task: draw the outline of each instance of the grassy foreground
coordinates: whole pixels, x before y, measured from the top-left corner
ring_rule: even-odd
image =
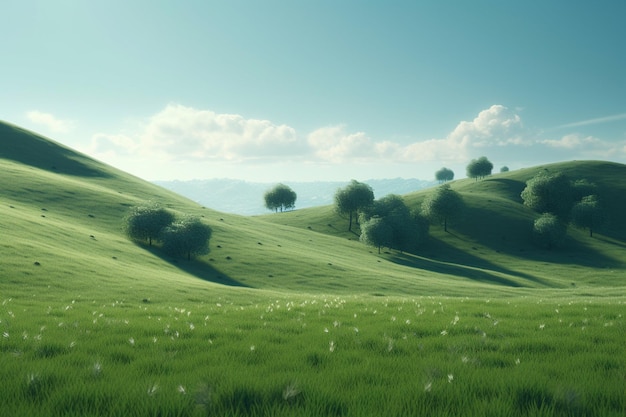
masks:
[[[250,218],[215,212],[14,126],[0,123],[0,237],[0,402],[3,416],[402,416],[411,415],[462,416],[623,416],[626,412],[626,356],[624,222],[618,215],[624,196],[623,166],[589,163],[560,165],[621,191],[611,194],[614,228],[589,241],[583,231],[572,230],[565,249],[554,252],[538,251],[521,239],[533,215],[513,198],[526,172],[495,176],[490,182],[454,182],[469,204],[468,216],[454,225],[454,233],[444,234],[434,226],[429,246],[420,254],[375,253],[343,230],[343,221],[328,207]],[[175,212],[200,215],[214,230],[210,254],[192,262],[169,259],[157,249],[130,242],[121,233],[121,220],[130,206],[153,199]],[[410,204],[420,204],[423,192],[405,196]]]
[[[3,334],[0,343],[0,385],[5,415],[202,416],[206,415],[327,416],[475,415],[622,416],[626,409],[624,347],[625,326],[623,299],[587,297],[565,299],[513,298],[499,299],[427,297],[386,297],[256,294],[248,290],[221,292],[197,288],[192,297],[171,297],[165,291],[157,298],[140,302],[69,291],[63,299],[53,299],[43,294],[21,294],[2,300],[1,311]]]

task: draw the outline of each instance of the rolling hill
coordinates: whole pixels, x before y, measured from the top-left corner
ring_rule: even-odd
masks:
[[[464,215],[451,224],[449,234],[432,225],[430,238],[419,253],[378,252],[358,242],[358,236],[346,231],[348,221],[326,206],[252,217],[221,213],[87,157],[40,135],[0,122],[0,254],[0,395],[3,415],[22,416],[201,416],[342,416],[349,417],[422,415],[495,416],[623,416],[626,404],[623,393],[624,363],[625,226],[623,217],[626,166],[594,161],[568,162],[496,175],[481,181],[462,180],[451,183],[468,205]],[[583,177],[597,184],[612,223],[590,239],[585,231],[571,229],[565,247],[551,251],[537,249],[528,242],[529,227],[536,215],[520,203],[519,194],[526,180],[542,169],[565,171],[571,178]],[[195,214],[214,229],[209,254],[191,262],[166,256],[158,248],[132,242],[122,234],[123,219],[131,206],[154,199],[176,213]],[[432,189],[406,194],[403,199],[415,209]]]
[[[8,124],[0,124],[0,165],[5,179],[0,187],[3,245],[6,261],[2,263],[3,275],[11,275],[13,280],[27,279],[40,285],[65,281],[68,276],[82,276],[84,285],[115,281],[149,285],[167,285],[171,282],[198,285],[198,278],[211,283],[267,290],[338,293],[466,295],[477,290],[503,292],[528,288],[578,290],[585,287],[619,287],[624,285],[624,266],[623,250],[626,243],[626,224],[621,213],[626,201],[626,167],[619,164],[592,161],[563,163],[495,175],[482,181],[466,180],[453,181],[452,187],[461,193],[468,207],[463,216],[452,225],[451,233],[444,233],[436,226],[431,227],[431,239],[419,254],[387,253],[379,256],[358,241],[358,236],[345,232],[345,220],[335,214],[330,205],[271,215],[247,217],[217,212],[164,189],[103,164],[43,137]],[[585,178],[597,184],[611,219],[610,226],[591,240],[582,230],[570,229],[568,242],[561,250],[547,251],[533,247],[529,239],[530,224],[536,215],[521,204],[520,194],[526,180],[544,169],[565,172],[573,178]],[[128,241],[122,233],[122,221],[129,207],[154,199],[175,212],[199,215],[214,229],[210,254],[191,263],[169,259],[159,252]],[[416,209],[430,189],[404,195],[408,204]]]

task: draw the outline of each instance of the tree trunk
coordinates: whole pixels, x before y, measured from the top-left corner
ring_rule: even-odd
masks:
[[[444,232],[447,232],[447,218],[444,218]]]
[[[593,237],[593,231],[591,227],[589,229],[589,236],[592,237]]]
[[[352,215],[352,211],[350,211],[349,216],[349,226],[348,231],[351,231],[352,224],[352,220],[353,216]]]

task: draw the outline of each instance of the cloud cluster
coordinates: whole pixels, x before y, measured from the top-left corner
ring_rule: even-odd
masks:
[[[26,116],[29,121],[37,125],[42,126],[47,130],[53,133],[60,133],[62,134],[70,132],[74,126],[74,122],[69,120],[65,120],[59,119],[49,113],[34,110],[26,113]]]
[[[199,110],[177,104],[170,104],[161,111],[151,117],[132,135],[108,134],[100,133],[93,136],[92,149],[96,152],[110,152],[115,150],[121,154],[139,154],[145,156],[153,156],[171,160],[216,160],[237,161],[299,154],[299,145],[295,130],[287,125],[276,125],[267,120],[247,119],[237,114],[220,114],[207,110]]]
[[[479,112],[473,120],[459,122],[446,137],[408,142],[377,140],[361,131],[350,131],[345,125],[327,126],[305,134],[298,133],[293,127],[273,123],[267,120],[249,119],[237,114],[222,114],[207,110],[200,110],[178,104],[170,104],[135,127],[132,133],[97,134],[93,136],[91,152],[97,154],[139,156],[166,161],[194,161],[274,163],[279,160],[292,162],[334,164],[359,163],[411,164],[421,163],[461,165],[473,158],[483,155],[499,159],[510,165],[514,160],[524,164],[530,161],[545,162],[550,152],[561,152],[552,159],[559,160],[593,156],[608,158],[613,151],[623,155],[626,150],[624,143],[612,144],[594,137],[571,134],[554,138],[546,138],[539,132],[526,128],[519,113],[502,105],[494,105]]]

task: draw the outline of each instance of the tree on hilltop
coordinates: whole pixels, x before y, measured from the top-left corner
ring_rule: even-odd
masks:
[[[349,217],[349,222],[348,231],[352,231],[352,227],[353,219],[356,218],[358,223],[358,213],[372,204],[374,200],[374,194],[372,188],[367,184],[352,180],[350,184],[343,188],[338,189],[335,195],[335,206],[337,213],[345,215],[346,213]]]
[[[473,159],[468,165],[466,169],[467,169],[467,175],[469,178],[473,178],[477,180],[480,178],[483,178],[491,174],[493,169],[493,164],[484,156],[477,159]]]
[[[124,230],[127,236],[134,240],[146,240],[151,247],[153,240],[158,240],[163,229],[174,221],[174,215],[170,212],[162,207],[158,203],[150,202],[145,205],[133,207],[125,220]]]
[[[454,172],[450,169],[443,167],[440,170],[436,171],[435,175],[435,179],[441,183],[453,180],[454,178]]]
[[[293,209],[295,206],[295,202],[297,198],[297,194],[289,187],[283,184],[278,184],[264,194],[265,205],[269,210],[273,210],[278,213],[279,208],[281,212],[288,209]]]

